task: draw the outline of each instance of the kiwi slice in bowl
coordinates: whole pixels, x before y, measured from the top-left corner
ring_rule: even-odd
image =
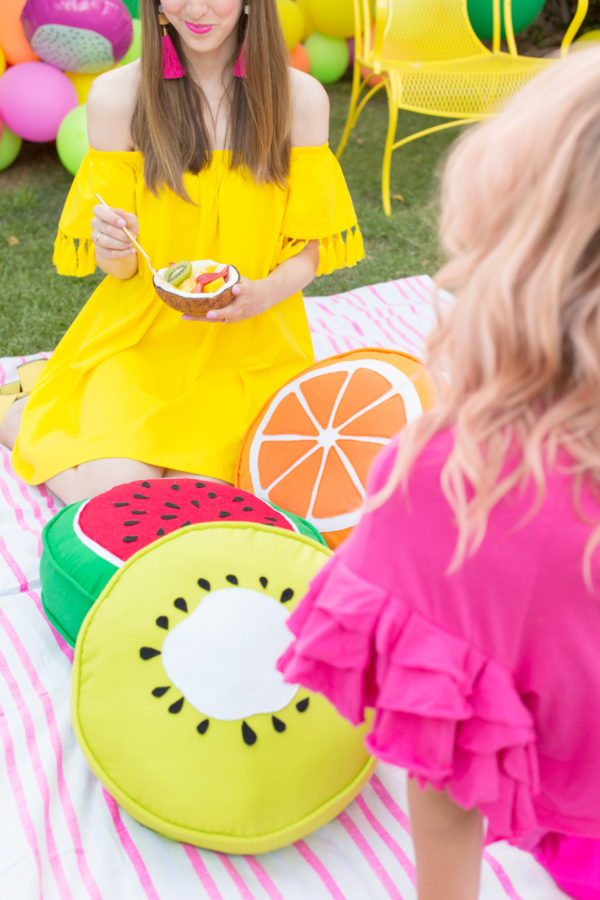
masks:
[[[195,525],[171,534],[139,551],[116,573],[86,617],[77,639],[73,676],[72,714],[75,733],[88,762],[109,793],[138,821],[174,839],[226,853],[261,853],[289,844],[331,820],[355,797],[373,772],[374,762],[363,745],[367,726],[353,727],[321,696],[284,682],[274,665],[292,638],[285,621],[331,553],[327,548],[301,535],[255,523],[230,522]]]

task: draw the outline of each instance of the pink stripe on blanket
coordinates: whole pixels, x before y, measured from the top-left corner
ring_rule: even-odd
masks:
[[[28,708],[3,654],[0,652],[0,674],[8,687],[18,709],[23,727],[31,765],[42,801],[44,826],[48,860],[58,889],[58,896],[65,900],[72,896],[62,864],[59,850],[54,837],[50,814],[50,790],[37,743],[34,724]],[[7,631],[4,614],[0,611],[0,623]]]
[[[102,792],[116,831],[125,852],[129,858],[139,882],[148,900],[161,900],[157,892],[151,877],[135,844],[121,818],[118,805],[112,796],[102,786]]]
[[[252,894],[245,884],[242,878],[231,861],[228,856],[222,853],[218,853],[217,856],[234,883],[241,897],[245,900],[254,900],[254,899]],[[226,896],[230,896],[229,891]]]
[[[187,844],[182,844],[183,848],[190,861],[193,868],[201,883],[203,889],[210,900],[222,900],[222,896],[215,883],[210,875],[200,852],[197,847]]]
[[[249,855],[244,857],[253,873],[271,900],[284,900],[283,896],[279,891],[264,868],[255,857]]]
[[[17,581],[18,589],[20,593],[27,591],[29,585],[27,577],[20,567],[17,562],[9,551],[4,539],[0,535],[0,555],[14,575]]]
[[[394,883],[383,865],[376,855],[363,834],[350,817],[347,812],[343,811],[338,817],[338,821],[345,829],[363,855],[371,870],[376,874],[391,900],[403,900],[402,895]]]
[[[508,876],[499,862],[485,849],[483,852],[483,858],[486,863],[488,863],[510,900],[525,900],[521,895],[517,893]]]
[[[46,687],[41,681],[34,664],[7,616],[0,609],[0,625],[4,630],[16,653],[43,708],[56,761],[56,774],[58,794],[74,849],[80,874],[89,896],[95,900],[102,900],[101,893],[88,867],[84,852],[76,814],[63,771],[63,762],[62,743],[51,699]],[[31,733],[28,737],[32,742],[42,775],[44,773],[35,738],[35,733],[32,720],[27,709],[26,715],[31,726]],[[13,678],[9,670],[4,680],[12,680],[19,697],[24,702],[17,683]]]
[[[416,885],[416,878],[415,867],[402,848],[394,839],[383,825],[369,808],[363,796],[359,795],[356,801],[359,808],[371,826],[378,836],[388,847],[399,861],[409,877],[412,883]]]
[[[319,878],[334,900],[346,900],[345,896],[339,888],[329,871],[304,840],[295,842],[294,847],[311,867],[315,873]]]
[[[34,824],[30,814],[16,762],[15,757],[14,747],[5,716],[1,715],[0,720],[0,737],[4,752],[6,769],[8,773],[11,788],[26,838],[35,859],[38,875],[39,897],[43,900],[43,884],[41,856]]]

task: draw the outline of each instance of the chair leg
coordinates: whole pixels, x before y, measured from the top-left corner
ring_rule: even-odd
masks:
[[[355,61],[353,69],[353,76],[350,103],[348,114],[344,131],[336,152],[336,158],[340,158],[346,146],[349,135],[355,124],[358,117],[357,110],[358,99],[360,94],[361,75],[359,63]]]
[[[394,93],[389,86],[386,86],[388,101],[388,126],[384,150],[382,168],[382,201],[384,212],[387,216],[391,216],[390,181],[391,160],[394,147],[394,139],[396,131],[398,112],[398,105],[395,98]]]

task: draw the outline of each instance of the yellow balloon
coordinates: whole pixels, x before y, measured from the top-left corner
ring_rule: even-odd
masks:
[[[277,0],[277,3],[281,25],[285,41],[289,50],[293,49],[301,40],[304,29],[304,19],[300,8],[296,0]]]
[[[354,15],[353,0],[307,0],[308,10],[316,31],[329,36],[345,38],[352,36],[354,32]]]
[[[302,13],[304,21],[304,26],[301,40],[304,42],[316,29],[309,12],[308,5],[308,0],[295,0],[296,4],[300,9]]]
[[[577,38],[575,42],[597,41],[600,41],[600,30],[592,30],[587,32],[586,32]]]
[[[6,62],[4,54],[1,47],[0,48],[0,74],[5,71],[6,66]]]
[[[65,73],[75,87],[78,99],[78,104],[80,105],[86,102],[92,82],[96,78],[99,73],[85,73],[65,72]]]

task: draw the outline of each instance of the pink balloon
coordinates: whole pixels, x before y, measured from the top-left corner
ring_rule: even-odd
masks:
[[[51,141],[55,139],[62,120],[67,113],[78,104],[77,94],[74,86],[65,73],[55,67],[42,62],[23,62],[7,69],[0,77],[0,116],[10,130],[22,138],[34,142]]]

